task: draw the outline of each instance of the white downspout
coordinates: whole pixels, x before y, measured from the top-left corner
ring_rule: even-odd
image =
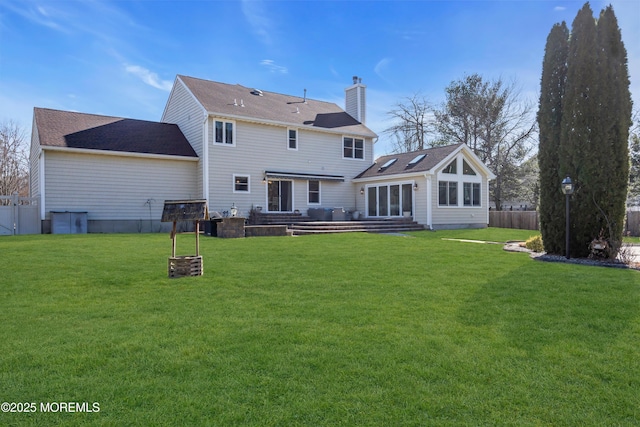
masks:
[[[426,196],[427,218],[427,225],[426,223],[427,228],[431,230],[433,229],[432,220],[432,199],[431,195],[432,191],[432,176],[425,173],[426,187],[427,187],[426,192]]]
[[[40,201],[39,199],[40,207],[40,214],[41,220],[45,220],[46,213],[45,200],[45,154],[44,150],[40,149],[39,160],[38,158],[39,178],[38,176],[39,183]]]
[[[208,134],[208,120],[209,116],[207,111],[205,114],[203,126],[203,142],[202,157],[201,161],[203,161],[203,197],[207,202],[207,206],[209,206],[209,158],[208,151],[209,153]]]

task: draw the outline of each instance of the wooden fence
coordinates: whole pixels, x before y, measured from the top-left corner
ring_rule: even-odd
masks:
[[[627,211],[627,220],[625,230],[627,232],[632,236],[640,236],[640,211]]]
[[[489,213],[489,227],[510,228],[532,230],[538,230],[538,216],[536,211],[497,211],[491,210]]]
[[[539,230],[538,216],[536,211],[492,211],[489,212],[489,227],[510,228],[532,230]],[[627,211],[627,218],[625,228],[625,233],[634,236],[640,236],[640,211]]]

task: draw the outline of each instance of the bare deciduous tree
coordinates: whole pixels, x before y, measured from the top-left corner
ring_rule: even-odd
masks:
[[[633,114],[632,121],[632,126],[629,132],[629,151],[630,161],[629,182],[627,204],[632,206],[636,206],[640,205],[640,109],[636,109]]]
[[[421,150],[436,145],[440,145],[436,141],[427,141],[428,135],[434,135],[433,118],[433,107],[424,97],[419,94],[414,94],[413,96],[405,98],[402,102],[397,103],[392,110],[387,113],[394,121],[393,125],[383,131],[384,133],[393,137],[394,153],[400,153]]]
[[[491,82],[485,81],[480,75],[474,74],[461,80],[452,82],[446,89],[446,101],[441,109],[435,111],[437,130],[448,143],[466,143],[474,152],[495,174],[496,178],[492,185],[492,197],[497,210],[501,210],[503,201],[515,196],[517,192],[515,184],[517,169],[531,149],[536,127],[532,103],[527,103],[521,99],[515,83],[507,85],[500,78]]]
[[[5,120],[0,125],[0,195],[10,195],[17,193],[22,196],[27,196],[29,191],[29,173],[28,150],[24,129],[18,124],[12,120]]]

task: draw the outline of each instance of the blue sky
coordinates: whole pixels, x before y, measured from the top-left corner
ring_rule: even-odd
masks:
[[[547,36],[553,24],[565,20],[569,26],[584,2],[552,0],[522,1],[281,1],[269,0],[225,1],[203,0],[195,1],[0,0],[0,120],[16,119],[30,136],[33,106],[159,121],[176,74],[254,87],[270,91],[302,96],[305,87],[310,98],[334,102],[344,108],[344,89],[351,84],[353,75],[359,75],[367,86],[367,125],[379,135],[390,123],[386,113],[401,100],[418,92],[434,103],[443,101],[445,87],[452,81],[476,72],[488,79],[516,80],[524,98],[537,103],[542,60]],[[640,0],[615,0],[610,2],[591,1],[595,15],[609,3],[613,5],[628,53],[634,108],[640,108]],[[390,142],[382,134],[376,146],[376,156],[390,151]]]

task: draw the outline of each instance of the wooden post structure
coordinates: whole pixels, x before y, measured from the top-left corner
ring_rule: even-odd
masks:
[[[175,257],[176,255],[176,227],[177,221],[173,221],[173,225],[171,234],[172,244],[172,255],[170,256]]]
[[[196,220],[195,223],[195,231],[196,249],[196,256],[199,256],[199,233],[200,235],[199,228],[199,220]]]
[[[205,200],[177,200],[179,201],[166,200],[163,211],[162,222],[172,222],[172,230],[170,235],[172,240],[172,249],[171,256],[168,261],[168,274],[170,278],[189,276],[198,276],[203,274],[203,268],[202,257],[199,252],[200,220],[209,220],[208,209]],[[177,221],[195,221],[195,255],[180,256],[176,256]]]

